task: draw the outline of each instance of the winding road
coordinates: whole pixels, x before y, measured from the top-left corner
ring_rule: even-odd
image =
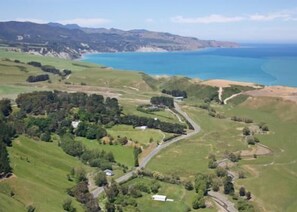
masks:
[[[124,182],[130,179],[137,170],[145,167],[151,159],[163,149],[164,149],[173,144],[181,140],[189,138],[200,132],[201,130],[200,126],[194,121],[190,118],[186,112],[182,111],[179,105],[175,102],[174,101],[174,105],[177,112],[181,115],[193,126],[194,130],[190,132],[187,134],[174,138],[162,143],[159,145],[152,151],[141,161],[139,166],[138,168],[131,171],[120,177],[115,180],[118,183]],[[233,212],[238,211],[234,208],[234,204],[227,199],[224,195],[217,192],[210,192],[209,196],[213,198],[213,200],[224,208],[225,211],[229,212]],[[104,187],[97,187],[97,188],[92,191],[91,192],[95,199],[96,198],[104,191]]]

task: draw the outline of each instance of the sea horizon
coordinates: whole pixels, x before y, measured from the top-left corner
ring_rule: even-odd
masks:
[[[213,79],[243,82],[249,82],[269,86],[282,86],[297,87],[297,44],[272,44],[264,43],[260,44],[250,43],[241,43],[240,47],[232,48],[204,48],[192,51],[155,52],[127,52],[105,53],[90,53],[84,54],[80,60],[97,64],[125,71],[132,71],[143,72],[150,75],[157,76],[167,75],[168,76],[182,76],[192,78],[197,78],[203,80],[209,80]]]

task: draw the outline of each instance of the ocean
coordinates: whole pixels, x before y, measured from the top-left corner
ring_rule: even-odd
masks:
[[[128,70],[141,71],[151,75],[176,75],[202,79],[204,80],[211,79],[221,79],[248,82],[252,82],[265,85],[280,85],[297,87],[297,44],[244,44],[239,48],[208,48],[196,51],[178,52],[153,52],[147,53],[135,52],[113,53],[88,54],[83,56],[82,61],[90,62],[122,70]]]

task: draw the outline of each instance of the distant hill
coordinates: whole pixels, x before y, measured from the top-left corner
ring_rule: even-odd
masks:
[[[148,31],[141,29],[127,31],[111,28],[112,29],[98,28],[84,28],[74,24],[63,25],[58,23],[39,24],[28,22],[19,22],[12,21],[8,22],[0,22],[0,43],[19,49],[22,51],[43,55],[48,55],[72,59],[79,58],[83,53],[90,52],[120,52],[143,51],[170,51],[193,50],[209,47],[237,47],[238,44],[231,42],[226,42],[210,40],[201,40],[191,37],[185,37],[168,33]]]

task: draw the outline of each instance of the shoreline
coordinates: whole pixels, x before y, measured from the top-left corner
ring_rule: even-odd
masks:
[[[270,55],[269,51],[265,50],[266,46],[263,50],[260,43],[259,47],[262,52],[257,58],[252,57],[254,51],[239,50],[242,49],[251,49],[254,44],[242,44],[238,47],[220,48],[216,47],[200,48],[195,50],[173,51],[164,52],[156,51],[150,51],[140,52],[136,51],[130,52],[95,52],[97,53],[89,52],[85,53],[78,61],[86,62],[109,67],[115,70],[142,72],[151,76],[155,76],[159,77],[160,75],[177,76],[181,76],[193,79],[199,79],[204,81],[221,80],[236,82],[243,84],[254,84],[268,86],[283,86],[297,88],[297,84],[289,76],[286,80],[282,75],[281,69],[277,68],[277,72],[262,69],[258,64],[259,63],[265,64],[271,61],[264,60]],[[296,63],[290,63],[291,65],[288,70],[293,76]],[[259,60],[249,64],[249,60],[245,60],[245,58],[258,59]],[[145,62],[136,62],[133,66],[132,64],[133,60],[141,60],[144,58]],[[145,59],[147,54],[152,59]],[[120,61],[124,59],[125,62],[121,65]],[[229,58],[235,58],[234,65],[232,59],[227,59]],[[283,62],[286,62],[288,59],[284,57]],[[181,59],[181,62],[173,62]],[[100,54],[106,55],[101,58]],[[219,59],[214,58],[212,59],[213,55]],[[219,60],[217,65],[215,60]],[[256,49],[259,45],[255,45]],[[159,59],[159,53],[161,58],[163,59]],[[184,57],[185,62],[182,61]],[[196,56],[195,52],[198,52]]]

